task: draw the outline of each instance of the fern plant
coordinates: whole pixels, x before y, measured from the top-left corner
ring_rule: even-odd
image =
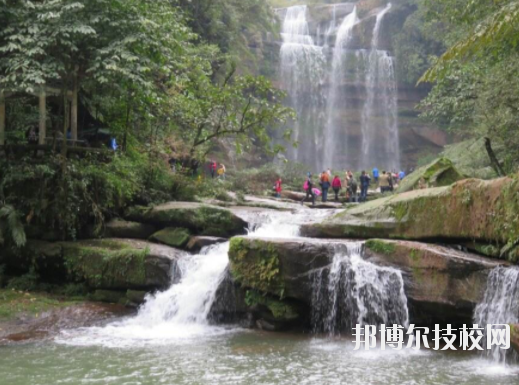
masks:
[[[4,239],[9,240],[17,247],[23,247],[26,243],[26,236],[21,218],[19,214],[16,210],[12,205],[4,205],[0,207],[0,231]]]

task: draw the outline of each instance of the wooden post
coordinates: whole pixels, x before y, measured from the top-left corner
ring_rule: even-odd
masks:
[[[74,83],[72,96],[71,117],[71,138],[73,142],[73,145],[75,145],[78,139],[78,86],[77,73],[74,79]]]
[[[5,144],[5,133],[6,113],[5,96],[3,90],[0,90],[0,146],[4,146]]]
[[[45,89],[42,87],[40,91],[39,98],[39,141],[38,141],[40,145],[45,145],[46,133],[46,96]]]

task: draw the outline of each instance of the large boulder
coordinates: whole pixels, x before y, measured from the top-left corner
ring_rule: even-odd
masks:
[[[311,271],[322,268],[330,264],[330,250],[328,244],[319,242],[307,242],[295,240],[247,238],[232,238],[230,246],[229,255],[231,272],[235,280],[244,286],[250,288],[279,297],[288,297],[298,299],[308,303],[312,295],[313,283]]]
[[[29,240],[25,248],[16,253],[4,253],[2,263],[6,265],[8,274],[19,275],[26,273],[33,266],[43,281],[56,284],[75,283],[86,283],[90,289],[121,290],[152,290],[168,288],[171,283],[177,260],[183,256],[183,252],[170,247],[138,240],[126,239],[98,239],[73,242],[63,242],[53,243],[42,241]]]
[[[152,225],[136,222],[127,221],[119,219],[114,219],[105,224],[104,236],[108,238],[125,238],[140,239],[145,240],[149,238],[152,234],[156,232],[156,228]]]
[[[407,176],[401,181],[397,190],[397,193],[405,192],[420,188],[422,182],[424,187],[441,187],[450,185],[465,178],[458,171],[450,160],[446,158],[440,158],[427,165],[416,170]]]
[[[500,256],[514,262],[518,259],[517,247],[519,240],[519,184],[516,178],[502,178],[489,181],[474,179],[462,180],[450,186],[411,191],[375,200],[341,212],[317,224],[303,225],[301,229],[302,235],[321,238],[384,238],[418,240],[441,240],[453,242],[476,242],[480,245],[485,244],[492,244],[500,249]]]
[[[373,239],[365,242],[364,258],[378,265],[386,265],[399,268],[403,273],[406,293],[408,297],[421,312],[415,311],[415,316],[425,315],[426,319],[433,318],[437,321],[449,322],[449,319],[466,319],[470,321],[474,307],[479,303],[485,292],[488,274],[493,268],[506,263],[441,246],[416,242]]]
[[[129,220],[156,225],[162,227],[179,227],[188,229],[202,235],[228,237],[246,233],[247,223],[229,210],[219,207],[192,202],[171,202],[153,207],[147,207],[137,206],[129,209],[126,216]]]
[[[410,305],[412,321],[423,324],[433,321],[470,322],[475,305],[480,301],[484,293],[488,274],[495,267],[506,262],[497,261],[440,246],[407,241],[371,240],[365,243],[362,253],[362,258],[380,266],[389,266],[401,270],[404,280],[404,289]],[[230,269],[234,279],[244,287],[274,298],[294,299],[309,307],[315,294],[317,272],[328,271],[338,250],[346,249],[347,241],[325,240],[327,241],[235,238],[231,242],[230,255]],[[268,300],[256,301],[264,307]]]
[[[186,250],[194,253],[199,252],[202,248],[220,243],[226,242],[228,240],[225,238],[216,237],[202,236],[192,236],[186,246]]]
[[[172,247],[179,248],[184,248],[188,243],[190,239],[190,233],[188,230],[181,228],[172,228],[168,227],[157,232],[153,234],[150,238],[151,241],[161,243]]]
[[[184,254],[180,251],[170,247],[137,240],[105,239],[74,242],[64,242],[60,244],[62,248],[64,262],[67,272],[68,280],[86,282],[89,287],[94,289],[123,290],[129,289],[138,290],[150,290],[167,288],[172,283],[172,273],[177,260]]]

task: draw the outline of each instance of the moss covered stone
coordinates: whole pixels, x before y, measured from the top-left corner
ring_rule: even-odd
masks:
[[[253,288],[265,293],[271,293],[283,298],[285,289],[281,274],[279,257],[275,248],[270,243],[259,240],[247,241],[242,238],[232,238],[230,245],[229,256],[231,263],[231,272],[234,278],[244,286]]]
[[[396,248],[394,244],[378,240],[372,239],[373,240],[368,240],[365,244],[366,248],[367,248],[377,253],[386,254],[390,254],[394,253]]]
[[[369,202],[335,215],[318,224],[301,226],[302,235],[324,238],[383,238],[425,240],[450,240],[458,242],[474,242],[486,245],[494,245],[500,249],[500,257],[513,261],[514,251],[519,241],[519,181],[515,178],[502,178],[489,181],[474,179],[462,180],[450,186],[411,191]]]
[[[123,242],[112,241],[106,241],[95,241],[75,243],[68,243],[63,245],[63,254],[68,273],[71,280],[82,281],[86,281],[89,286],[93,288],[103,288],[105,289],[135,287],[146,287],[146,257],[149,253],[149,249],[136,249]]]
[[[421,181],[428,187],[441,187],[450,185],[464,178],[462,174],[458,171],[450,160],[446,158],[440,158],[427,165],[416,170],[404,178],[401,182],[397,190],[398,193],[406,192],[411,190],[418,189]]]
[[[280,299],[270,296],[262,294],[255,290],[248,290],[246,296],[246,304],[251,307],[260,306],[268,309],[271,320],[276,321],[288,322],[296,320],[300,317],[300,310],[298,305],[292,301],[285,299]]]
[[[235,215],[229,210],[223,208],[191,202],[172,202],[161,205],[148,208],[138,206],[129,209],[127,213],[127,218],[134,221],[162,226],[186,228],[199,234],[203,235],[227,237],[246,233],[247,223]]]
[[[151,241],[158,242],[172,247],[179,248],[184,248],[190,240],[191,233],[186,229],[180,228],[170,228],[168,227],[153,234],[150,238]]]

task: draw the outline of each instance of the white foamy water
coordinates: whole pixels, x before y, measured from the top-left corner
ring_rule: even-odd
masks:
[[[314,332],[323,332],[331,335],[350,330],[355,325],[365,325],[396,324],[407,327],[409,323],[407,300],[404,290],[404,285],[401,271],[393,268],[378,266],[362,259],[363,242],[352,242],[338,247],[334,256],[332,265],[327,269],[323,269],[315,274],[314,292],[312,302],[312,320]]]
[[[485,327],[490,324],[514,324],[519,323],[519,269],[499,266],[490,271],[487,281],[487,285],[483,300],[479,303],[475,309],[473,318],[475,323],[481,327]],[[494,346],[492,350],[486,350],[484,354],[492,359],[497,364],[502,365],[508,362],[517,360],[517,354],[511,349],[504,350]]]
[[[228,258],[229,242],[204,248],[198,255],[186,255],[178,261],[178,268],[181,273],[181,280],[165,291],[149,296],[135,317],[103,327],[95,327],[63,332],[57,341],[68,344],[91,345],[100,344],[113,347],[130,346],[137,344],[152,344],[160,345],[182,341],[188,342],[197,336],[211,337],[231,332],[235,329],[210,325],[208,318],[217,290],[225,276],[225,272],[229,262]],[[270,211],[263,213],[253,212],[244,212],[243,216],[251,225],[249,236],[276,238],[298,237],[300,224],[315,221],[323,217],[326,213],[308,209],[301,209],[295,213]]]

